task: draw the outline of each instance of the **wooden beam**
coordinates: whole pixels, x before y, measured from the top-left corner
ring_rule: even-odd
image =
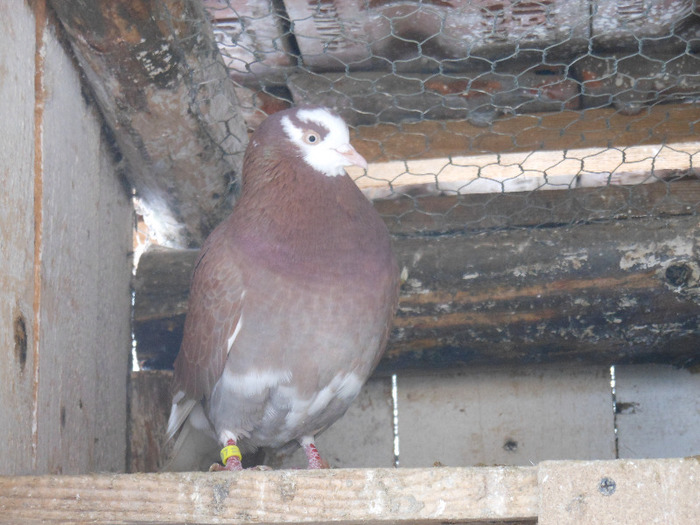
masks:
[[[245,471],[237,473],[115,474],[78,476],[0,477],[0,520],[6,523],[176,524],[181,523],[270,523],[406,524],[459,522],[519,525],[530,523],[565,525],[618,522],[683,524],[700,522],[700,507],[695,480],[700,476],[700,462],[695,458],[654,460],[572,461],[548,461],[532,467],[500,467],[401,469],[343,469],[320,471]]]
[[[697,348],[700,338],[697,321],[700,241],[700,220],[696,216],[699,186],[696,181],[628,187],[610,187],[561,192],[417,198],[377,203],[395,236],[394,248],[407,275],[389,348],[379,370],[384,373],[407,368],[441,367],[569,361],[580,361],[598,364],[653,361],[686,364],[698,360]],[[186,308],[187,276],[196,256],[195,252],[155,252],[143,255],[135,281],[136,296],[134,324],[140,359],[152,360],[153,366],[170,366],[179,347]]]
[[[681,105],[657,105],[646,107],[640,114],[632,116],[624,115],[612,108],[590,109],[583,111],[566,110],[558,112],[525,114],[498,118],[487,128],[477,127],[464,120],[403,122],[399,124],[381,124],[373,126],[359,126],[352,131],[351,140],[358,150],[371,163],[461,156],[485,153],[527,152],[545,150],[564,150],[597,147],[619,147],[649,144],[671,144],[675,142],[696,142],[698,137],[697,123],[700,119],[700,105],[685,104]]]
[[[537,514],[537,474],[535,468],[494,467],[490,468],[446,468],[422,470],[412,469],[344,469],[321,471],[289,471],[222,473],[151,474],[0,478],[0,507],[3,520],[16,523],[39,518],[44,522],[105,523],[350,523],[370,522],[435,523],[470,520],[488,520],[492,522],[534,522]]]
[[[169,0],[163,2],[102,0],[91,2],[76,2],[69,0],[51,0],[105,119],[128,166],[127,177],[145,207],[145,215],[151,231],[161,243],[180,247],[199,246],[205,237],[230,212],[235,184],[240,174],[243,152],[247,143],[247,131],[234,102],[233,85],[217,49],[209,22],[200,2]]]

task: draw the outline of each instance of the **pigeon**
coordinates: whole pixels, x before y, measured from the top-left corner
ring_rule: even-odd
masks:
[[[350,144],[347,124],[328,108],[310,106],[283,110],[266,118],[251,137],[244,157],[241,194],[230,216],[213,231],[203,245],[192,275],[183,341],[174,366],[172,407],[167,430],[168,439],[178,435],[168,470],[195,470],[204,467],[210,453],[221,448],[221,464],[212,465],[211,470],[242,470],[242,457],[262,447],[275,449],[299,445],[305,450],[309,469],[328,467],[315,446],[315,437],[344,414],[376,366],[386,346],[398,300],[399,274],[388,230],[378,213],[344,170],[350,165],[367,168],[367,162]]]

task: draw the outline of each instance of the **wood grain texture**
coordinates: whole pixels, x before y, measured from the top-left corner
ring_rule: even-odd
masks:
[[[632,146],[646,144],[667,144],[697,141],[696,123],[700,117],[700,108],[696,105],[656,105],[644,109],[642,113],[634,116],[622,115],[612,108],[590,109],[582,112],[570,110],[558,112],[521,115],[499,118],[487,129],[474,126],[465,121],[421,121],[358,127],[351,134],[351,141],[358,151],[371,163],[492,153],[526,152],[548,150],[556,151],[583,148]]]
[[[397,234],[393,245],[407,276],[389,348],[379,369],[384,373],[402,369],[569,361],[604,364],[632,362],[664,362],[688,365],[696,359],[697,329],[699,229],[698,218],[687,214],[696,208],[697,180],[679,185],[662,183],[631,188],[584,189],[560,194],[560,203],[555,192],[493,197],[497,203],[479,202],[474,196],[448,197],[380,204]],[[152,366],[167,366],[177,352],[185,305],[181,298],[164,310],[160,289],[147,284],[160,278],[146,273],[137,278],[135,333],[143,352],[141,359],[151,359]],[[147,267],[168,273],[165,256],[156,254]],[[171,255],[167,257],[184,262],[191,254]],[[505,224],[522,224],[522,228],[496,229]],[[500,209],[503,214],[479,221]],[[610,220],[611,214],[621,220]]]
[[[617,422],[619,458],[670,457],[679,457],[695,455],[700,452],[700,373],[662,365],[615,366]]]
[[[447,466],[494,465],[533,465],[545,460],[564,459],[615,459],[615,439],[609,369],[603,367],[555,366],[519,367],[507,369],[481,368],[435,374],[399,374],[398,381],[399,462],[402,467],[429,467],[436,463]]]
[[[395,523],[442,523],[452,521],[471,521],[497,523],[521,520],[534,521],[537,511],[537,474],[534,468],[495,467],[475,469],[344,469],[321,471],[275,471],[269,472],[154,474],[26,477],[0,478],[0,523],[15,523],[41,519],[43,523],[61,522],[86,523],[319,523],[325,522],[350,523],[378,522]]]
[[[175,0],[162,3],[105,1],[84,3],[62,0],[50,0],[67,33],[72,46],[119,148],[129,165],[129,181],[144,204],[147,222],[161,243],[184,247],[199,246],[206,236],[230,211],[235,183],[240,174],[243,153],[248,140],[245,126],[236,107],[232,84],[216,46],[211,28],[200,2]]]
[[[12,81],[0,82],[0,118],[4,124],[0,128],[0,136],[3,189],[0,194],[0,359],[3,364],[0,368],[0,455],[2,459],[0,473],[30,472],[33,458],[32,417],[33,412],[35,319],[34,310],[34,193],[35,167],[34,158],[35,134],[41,134],[34,126],[35,96],[34,86],[35,64],[35,19],[25,2],[15,4],[3,3],[0,7],[0,14],[4,29],[0,34],[0,44],[5,51],[0,54],[0,70],[13,73]]]
[[[615,523],[635,523],[673,525],[684,525],[700,522],[700,500],[697,496],[700,473],[700,460],[696,457],[683,459],[631,460],[584,462],[543,462],[538,469],[539,499],[539,525],[599,525]]]
[[[697,458],[681,459],[593,461],[589,462],[553,461],[530,467],[436,468],[426,469],[343,469],[323,471],[295,471],[161,474],[15,477],[0,478],[0,523],[91,523],[95,524],[266,523],[312,523],[333,522],[341,524],[401,523],[405,524],[463,522],[478,524],[518,524],[533,523],[565,525],[616,523],[653,523],[679,525],[699,522],[700,514],[696,480],[700,474],[700,463]]]
[[[3,55],[5,70],[14,81],[0,85],[5,101],[3,131],[12,150],[7,152],[8,170],[0,214],[3,226],[0,304],[3,325],[0,346],[4,364],[0,392],[2,474],[54,473],[79,473],[98,470],[125,470],[127,373],[130,341],[130,255],[133,215],[130,198],[118,178],[113,153],[101,131],[102,122],[96,109],[81,96],[80,78],[72,60],[61,45],[50,16],[44,18],[44,1],[34,3],[34,15],[21,2],[0,8],[11,29],[0,36],[11,53]]]
[[[42,214],[43,231],[41,248],[40,361],[37,392],[38,452],[37,472],[79,473],[97,470],[123,471],[125,467],[127,374],[129,364],[131,249],[133,213],[130,197],[118,177],[113,153],[101,131],[102,121],[96,108],[86,103],[81,95],[80,76],[71,60],[50,29],[46,33],[45,57],[45,79],[48,96],[44,102],[42,138],[42,167],[44,174]]]

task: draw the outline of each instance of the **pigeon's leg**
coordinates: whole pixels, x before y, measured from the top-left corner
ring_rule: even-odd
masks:
[[[209,470],[212,471],[238,471],[243,470],[242,465],[242,458],[240,450],[236,444],[236,440],[231,438],[226,441],[226,446],[221,451],[221,456],[223,465],[216,463],[212,464]]]
[[[315,445],[313,436],[306,436],[299,440],[299,441],[306,454],[308,462],[308,469],[326,469],[330,468],[329,464],[324,460],[321,457]]]

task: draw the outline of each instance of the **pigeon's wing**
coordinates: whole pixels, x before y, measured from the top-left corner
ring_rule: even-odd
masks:
[[[222,375],[229,350],[240,326],[242,303],[244,295],[243,281],[237,260],[236,252],[227,242],[217,242],[213,235],[204,246],[194,269],[190,291],[189,306],[185,324],[183,341],[174,367],[173,386],[174,402],[191,400],[197,402],[209,396],[214,386]]]

